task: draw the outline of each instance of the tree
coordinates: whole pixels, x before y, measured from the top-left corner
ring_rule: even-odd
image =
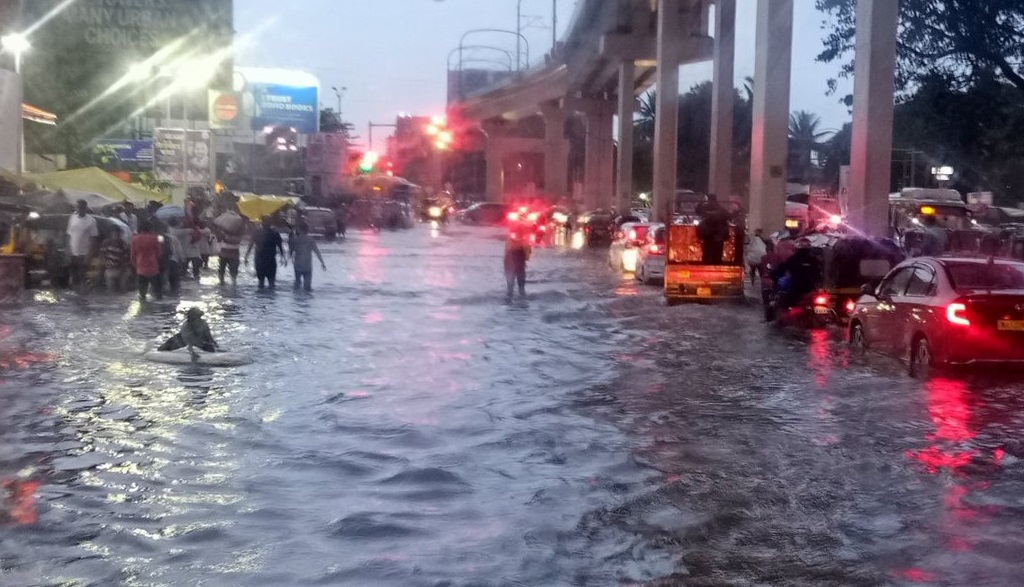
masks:
[[[695,86],[679,97],[679,137],[677,161],[677,185],[682,188],[704,191],[708,189],[710,158],[710,146],[712,94],[713,86],[709,81]],[[638,191],[649,191],[652,187],[654,138],[656,122],[655,95],[653,91],[641,98],[639,115],[634,124],[634,188]],[[749,164],[752,118],[752,102],[736,91],[734,97],[733,160],[733,189],[735,194],[745,194],[749,180]]]
[[[354,133],[354,124],[345,122],[341,119],[340,115],[331,108],[325,108],[320,110],[320,131],[326,133],[341,133],[348,139],[353,139],[358,138]]]
[[[811,182],[815,167],[813,160],[813,154],[819,152],[824,146],[822,141],[830,132],[819,130],[821,123],[820,117],[807,111],[799,111],[791,114],[789,124],[789,150],[790,156],[789,177],[806,182]]]
[[[900,25],[897,49],[897,86],[905,95],[912,92],[930,74],[948,75],[958,89],[964,89],[986,72],[995,72],[1003,80],[1024,93],[1024,3],[1020,0],[900,0]],[[825,48],[817,58],[823,63],[842,62],[840,77],[849,78],[853,72],[852,53],[855,37],[857,0],[816,0],[816,7],[830,16],[824,41]],[[834,92],[837,82],[833,79],[828,83]]]

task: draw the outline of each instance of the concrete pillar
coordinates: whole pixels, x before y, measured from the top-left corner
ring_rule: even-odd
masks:
[[[633,184],[634,128],[635,97],[634,93],[635,77],[635,65],[633,61],[625,61],[620,65],[619,78],[618,101],[618,115],[619,142],[617,168],[617,190],[616,207],[621,211],[629,210],[632,204]]]
[[[788,134],[792,55],[793,0],[758,0],[756,34],[753,119],[751,150],[751,198],[749,223],[752,229],[762,228],[768,233],[784,228],[785,217],[785,187],[787,180]]]
[[[653,216],[656,221],[670,222],[673,211],[677,182],[679,78],[680,53],[679,44],[679,23],[680,0],[659,0],[658,5],[656,51],[657,60],[655,108],[656,112],[654,149]]]
[[[22,159],[23,155],[21,139],[24,131],[22,113],[22,78],[14,72],[0,69],[0,138],[0,169],[4,169],[20,175],[23,164]]]
[[[500,148],[493,139],[489,143],[485,152],[486,170],[486,200],[489,202],[503,202],[504,198],[504,150]]]
[[[559,102],[542,103],[542,114],[545,121],[544,168],[544,192],[556,201],[568,196],[568,142],[565,138],[565,124],[566,120],[565,111]]]
[[[715,15],[712,114],[709,191],[716,194],[724,201],[733,191],[732,180],[734,109],[735,96],[734,79],[736,7],[735,0],[717,0]]]
[[[898,3],[890,0],[858,0],[856,22],[857,30],[850,180],[849,221],[856,227],[873,236],[887,236],[888,216],[888,198],[891,176],[892,133],[894,116],[895,60],[898,20]]]
[[[584,200],[587,209],[608,208],[613,204],[615,188],[614,183],[614,150],[613,129],[614,103],[602,100],[589,102],[584,112],[587,120],[587,130],[585,146],[585,167]]]

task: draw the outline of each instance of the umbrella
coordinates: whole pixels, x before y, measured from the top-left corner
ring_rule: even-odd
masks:
[[[132,201],[141,205],[151,201],[165,203],[171,198],[167,195],[149,191],[131,184],[126,183],[99,168],[78,169],[31,176],[32,180],[42,185],[55,189],[59,189],[96,194],[108,198],[110,202]]]
[[[33,230],[49,230],[63,233],[67,227],[71,214],[45,214],[34,218],[28,218],[24,225]],[[129,243],[132,235],[129,227],[121,221],[113,218],[98,216],[94,215],[101,240],[113,232],[119,234],[124,242]]]
[[[250,196],[246,195],[239,198],[238,207],[241,214],[253,221],[259,221],[262,217],[271,215],[289,205],[295,205],[300,199],[292,197],[264,196]]]
[[[180,206],[163,206],[154,213],[154,217],[166,223],[171,221],[174,219],[183,219],[186,215],[185,209]]]

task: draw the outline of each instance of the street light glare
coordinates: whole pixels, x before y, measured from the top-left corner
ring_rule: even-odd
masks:
[[[4,36],[0,39],[3,49],[17,54],[24,52],[30,49],[31,45],[26,35],[19,33],[13,33]]]
[[[127,76],[129,81],[138,82],[146,81],[151,77],[153,69],[145,63],[135,63],[129,68]]]

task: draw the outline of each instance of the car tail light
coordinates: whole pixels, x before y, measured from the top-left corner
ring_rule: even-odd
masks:
[[[952,324],[963,326],[970,326],[971,324],[970,320],[966,317],[966,305],[962,303],[952,303],[947,308],[946,315],[948,321]]]
[[[510,221],[517,221],[520,215],[516,212],[512,212],[508,213],[507,218]]]
[[[633,241],[637,240],[637,234],[635,230],[630,230],[629,235],[629,241]]]
[[[660,247],[656,244],[651,244],[649,247],[649,252],[652,254],[659,254],[660,250]]]
[[[815,296],[813,302],[815,306],[827,306],[829,302],[829,295],[820,294],[820,295]]]
[[[534,213],[530,213],[528,216],[528,220],[531,222],[536,222],[539,218],[539,214],[535,212]]]
[[[856,303],[854,300],[850,300],[845,304],[845,308],[848,313],[852,314],[854,311],[856,307]]]

